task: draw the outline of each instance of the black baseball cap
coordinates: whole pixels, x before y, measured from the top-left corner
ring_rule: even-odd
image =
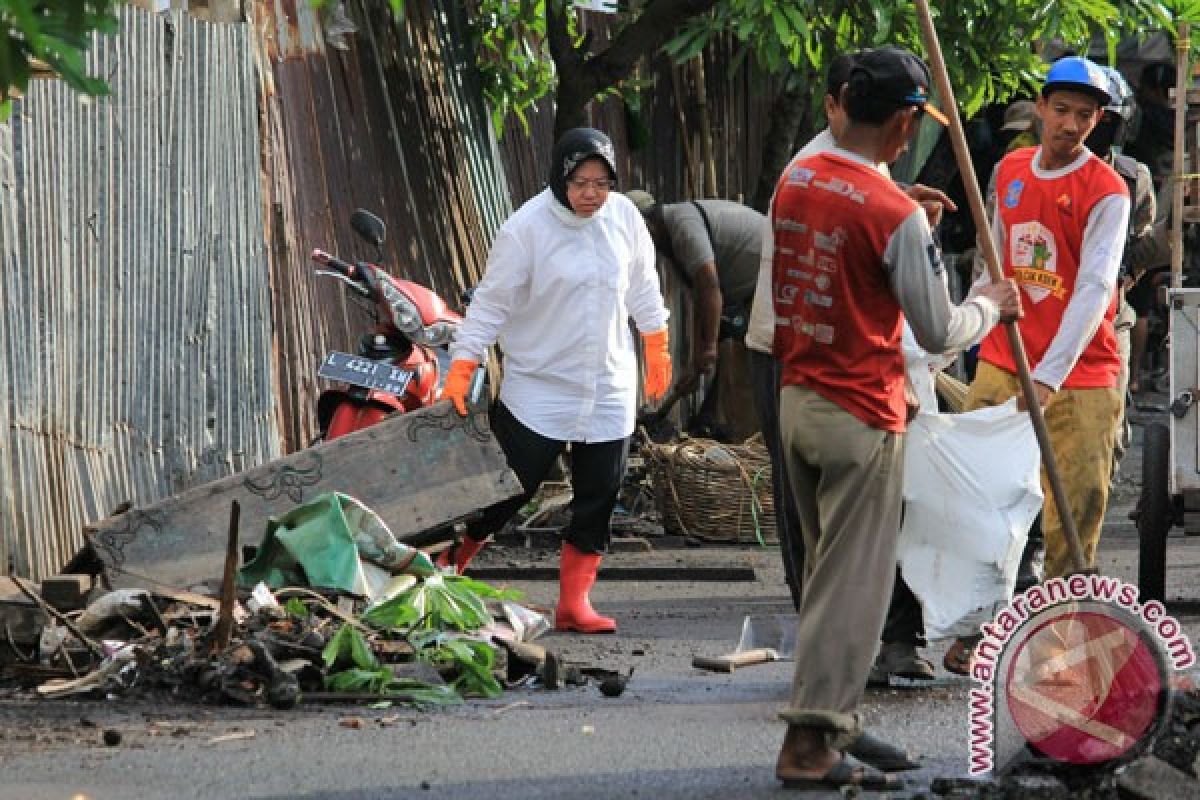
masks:
[[[910,51],[897,47],[889,46],[865,50],[856,56],[852,76],[863,74],[870,85],[870,94],[881,101],[893,103],[898,107],[912,106],[920,108],[944,126],[949,124],[947,117],[931,103],[929,92],[932,83],[928,69],[923,61]]]

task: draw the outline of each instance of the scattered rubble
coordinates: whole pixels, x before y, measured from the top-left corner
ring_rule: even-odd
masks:
[[[1177,800],[1200,796],[1200,690],[1193,688],[1176,692],[1170,720],[1149,751],[1129,763],[1095,766],[1076,766],[1031,758],[1012,773],[991,781],[960,779],[935,779],[930,789],[935,796],[957,800]]]

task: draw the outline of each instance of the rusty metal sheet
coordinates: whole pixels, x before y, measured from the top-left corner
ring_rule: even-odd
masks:
[[[185,588],[219,579],[224,563],[230,503],[235,500],[241,505],[241,537],[244,542],[258,542],[265,532],[268,519],[325,492],[336,491],[353,496],[375,511],[399,538],[446,524],[488,505],[519,494],[522,489],[488,427],[486,414],[480,410],[465,419],[458,416],[448,401],[424,410],[390,417],[377,425],[188,491],[155,504],[134,509],[91,526],[88,536],[114,585],[153,587],[162,585]]]
[[[88,71],[108,79],[111,96],[83,99],[61,81],[37,81],[19,103],[0,137],[0,284],[5,310],[0,326],[0,540],[1,570],[38,578],[57,572],[83,543],[83,526],[127,500],[143,504],[279,455],[274,413],[268,280],[259,179],[259,138],[252,37],[247,25],[209,25],[180,12],[157,14],[122,6],[120,33],[98,37],[86,56]]]

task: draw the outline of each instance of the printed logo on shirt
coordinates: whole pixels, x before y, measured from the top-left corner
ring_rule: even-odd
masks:
[[[792,269],[786,269],[786,275],[790,278],[794,278],[803,281],[813,280],[813,273]]]
[[[1057,274],[1057,247],[1053,233],[1036,221],[1014,224],[1010,231],[1010,258],[1016,282],[1022,287],[1034,303],[1039,303],[1051,294],[1060,299],[1066,294],[1062,277]]]
[[[1016,208],[1019,203],[1021,194],[1024,187],[1024,182],[1018,179],[1010,183],[1005,194],[1004,203],[1007,208]]]
[[[808,231],[808,225],[786,218],[776,219],[775,226],[776,231],[781,231],[804,234]]]
[[[1072,214],[1072,199],[1068,194],[1064,193],[1056,199],[1056,203],[1063,213],[1069,216]]]
[[[798,291],[798,287],[786,284],[779,286],[775,298],[776,305],[793,305]]]
[[[791,321],[791,327],[796,334],[809,337],[822,344],[832,344],[835,337],[835,329],[832,325],[810,323],[799,316],[792,316]]]
[[[832,176],[826,181],[813,181],[813,187],[845,197],[858,204],[864,205],[869,194],[857,188],[851,183],[840,177]]]
[[[824,291],[828,289],[831,283],[830,277],[826,274],[822,273],[817,275],[814,282],[818,289]]]
[[[832,307],[833,303],[833,299],[831,296],[819,294],[816,290],[805,290],[804,299],[805,304],[826,308]]]
[[[828,234],[818,231],[814,231],[814,240],[816,249],[832,254],[837,254],[841,246],[847,240],[847,234],[843,228],[839,227],[832,232]]]
[[[821,256],[817,258],[816,267],[821,270],[829,273],[833,273],[837,272],[838,266],[836,260],[828,256]]]
[[[786,182],[789,185],[797,186],[801,188],[808,188],[815,174],[814,170],[804,167],[797,166],[790,170],[787,177]]]
[[[811,267],[815,265],[815,253],[811,247],[806,253],[796,255],[796,262],[803,265]]]
[[[927,245],[927,254],[932,271],[934,275],[941,275],[944,271],[944,267],[939,250],[935,244],[931,243]]]

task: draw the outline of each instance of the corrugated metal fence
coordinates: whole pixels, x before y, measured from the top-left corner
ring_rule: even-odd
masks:
[[[360,31],[345,38],[346,51],[330,48],[308,0],[273,0],[254,6],[262,41],[264,182],[274,279],[273,305],[280,400],[279,417],[286,449],[305,446],[315,434],[316,368],[329,348],[354,349],[356,337],[370,328],[371,320],[356,306],[348,305],[338,284],[314,278],[309,254],[315,246],[351,258],[376,259],[374,251],[351,233],[347,220],[357,206],[373,210],[389,224],[389,237],[381,267],[436,289],[454,307],[463,289],[479,281],[491,237],[511,209],[502,169],[478,91],[472,85],[471,54],[465,51],[461,3],[408,2],[404,22],[393,21],[385,3],[351,2],[347,10]]]
[[[306,0],[266,0],[248,5],[252,24],[209,24],[179,12],[157,15],[125,7],[118,36],[99,39],[89,55],[91,71],[110,80],[114,95],[88,102],[55,81],[37,83],[0,132],[0,376],[0,568],[39,577],[59,569],[81,544],[83,527],[127,500],[140,505],[305,445],[315,433],[316,367],[329,348],[348,349],[371,322],[334,284],[315,280],[308,254],[317,246],[349,258],[375,257],[349,230],[347,219],[357,206],[376,210],[391,226],[383,267],[433,287],[455,305],[462,289],[478,282],[494,232],[511,211],[540,188],[551,143],[552,115],[536,115],[532,133],[513,130],[498,147],[473,78],[463,4],[445,0],[411,0],[402,23],[391,19],[384,3],[348,0],[347,9],[360,31],[345,38],[346,49],[331,49],[316,12]],[[594,111],[595,124],[614,134],[625,175],[671,201],[686,197],[678,109],[693,89],[686,73],[676,94],[669,67],[658,61],[658,82],[643,101],[651,145],[629,153],[622,106],[608,102]],[[709,53],[708,80],[720,195],[735,198],[751,188],[759,157],[754,136],[739,145],[736,130],[761,131],[764,97],[759,77],[730,69],[732,48]],[[695,140],[694,108],[684,107],[688,136]],[[677,312],[685,306],[669,278],[666,284]]]
[[[272,457],[281,451],[274,423],[267,263],[262,231],[255,79],[247,26],[206,25],[183,14],[156,16],[125,7],[120,36],[101,40],[89,55],[89,69],[109,79],[113,96],[86,102],[58,81],[38,82],[1,132],[0,283],[5,312],[0,334],[0,375],[4,375],[0,435],[0,564],[35,577],[57,571],[81,544],[84,522],[104,516],[121,501],[146,502]]]

